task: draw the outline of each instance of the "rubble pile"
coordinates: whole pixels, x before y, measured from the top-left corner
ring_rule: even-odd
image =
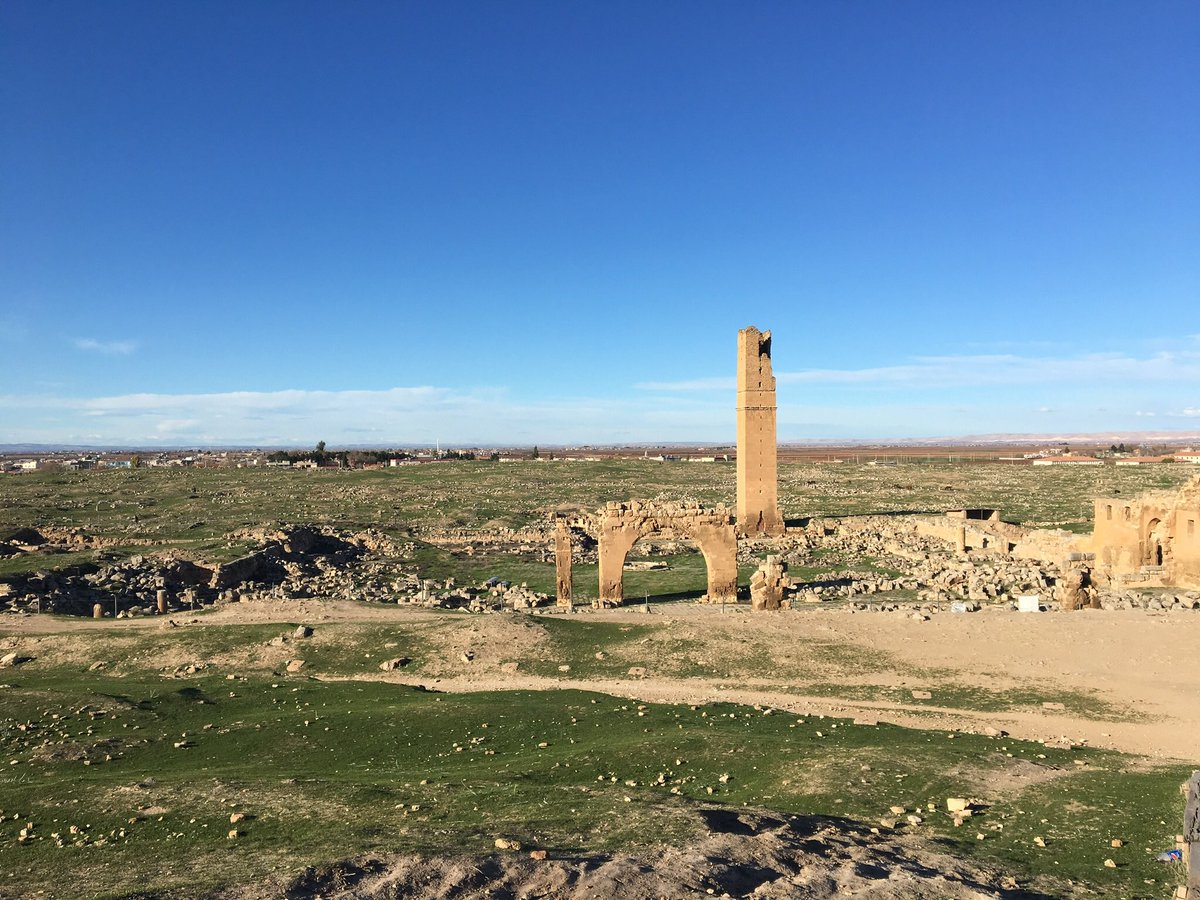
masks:
[[[532,608],[550,603],[549,596],[495,578],[474,587],[455,587],[452,578],[441,584],[421,578],[405,566],[415,546],[374,530],[352,533],[326,526],[290,525],[242,530],[230,535],[230,540],[259,545],[251,552],[217,565],[189,560],[176,551],[117,559],[110,551],[98,550],[89,564],[13,576],[0,583],[0,611],[19,613],[54,613],[91,616],[98,605],[103,616],[125,617],[157,614],[159,591],[164,592],[167,612],[247,599],[294,600],[307,598],[416,604],[432,608],[460,608],[472,611]],[[71,552],[60,538],[26,528],[7,536],[0,554]],[[75,548],[99,546],[85,535],[68,535]]]
[[[471,612],[496,612],[507,610],[529,609],[553,604],[554,598],[547,594],[531,590],[523,583],[518,585],[493,577],[482,583],[469,586],[457,586],[453,577],[442,582],[431,580],[419,580],[419,588],[416,592],[397,597],[397,602],[419,605],[429,608],[459,609]]]
[[[1092,584],[1087,561],[1066,559],[1059,563],[1017,557],[995,550],[958,551],[953,544],[918,532],[911,518],[865,516],[842,519],[809,521],[804,528],[773,539],[744,541],[739,547],[739,563],[758,562],[764,552],[777,555],[792,568],[830,568],[833,560],[852,561],[846,567],[832,566],[834,573],[806,578],[792,576],[786,594],[793,604],[852,599],[852,609],[928,615],[941,611],[972,612],[986,605],[1017,609],[1016,598],[1022,595],[1039,595],[1044,609],[1091,607],[1105,609],[1200,610],[1200,593],[1193,591],[1142,592],[1107,584]],[[860,598],[877,595],[879,602],[865,603]],[[870,560],[870,568],[862,566],[861,560]]]

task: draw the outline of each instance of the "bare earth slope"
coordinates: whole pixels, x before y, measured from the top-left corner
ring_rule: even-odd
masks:
[[[402,856],[363,859],[309,872],[288,885],[248,888],[241,900],[283,896],[288,898],[317,897],[360,900],[460,898],[464,900],[505,897],[569,898],[674,898],[696,896],[731,896],[769,900],[789,898],[869,897],[890,900],[905,898],[1010,898],[1043,896],[1017,889],[1007,878],[933,850],[912,839],[874,836],[867,830],[839,820],[814,817],[780,817],[772,813],[702,809],[697,812],[707,827],[707,835],[693,845],[667,848],[651,860],[632,856],[563,858],[538,862],[518,853],[469,858]]]

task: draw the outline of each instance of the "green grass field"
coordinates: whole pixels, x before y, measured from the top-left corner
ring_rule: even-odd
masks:
[[[369,852],[489,853],[499,835],[556,853],[601,852],[689,840],[701,804],[840,817],[877,826],[894,804],[923,817],[914,830],[942,849],[1006,868],[1031,887],[1057,896],[1166,897],[1181,873],[1152,859],[1174,842],[1186,769],[1107,751],[1054,749],[1009,738],[873,725],[724,704],[666,706],[565,689],[444,694],[380,681],[379,662],[404,656],[403,676],[427,684],[462,671],[457,650],[473,639],[472,618],[452,612],[409,618],[393,607],[396,622],[319,624],[313,637],[273,647],[282,625],[195,625],[175,629],[105,626],[33,638],[0,632],[1,639],[36,658],[0,674],[0,896],[220,896],[228,886],[291,877],[303,868]],[[476,583],[494,575],[547,592],[554,586],[552,564],[500,554],[459,555],[420,540],[425,528],[520,527],[564,506],[592,509],[607,500],[658,496],[733,504],[733,468],[722,464],[452,463],[365,473],[163,469],[0,478],[0,533],[22,526],[74,526],[113,542],[106,555],[172,548],[199,559],[226,559],[246,549],[231,533],[272,522],[315,522],[415,538],[409,565],[426,577]],[[894,685],[897,661],[831,640],[813,640],[774,659],[748,636],[719,647],[650,615],[636,625],[586,616],[497,618],[515,637],[490,664],[517,663],[521,675],[547,679],[622,678],[633,664],[681,684],[721,679],[737,685],[786,666],[784,693],[971,710],[1030,710],[1049,699],[1088,719],[1136,721],[1138,711],[1115,707],[1085,690],[989,690],[956,682],[945,672],[906,671],[911,683],[938,682],[931,701],[913,701]],[[1007,466],[904,465],[894,468],[816,464],[781,466],[781,497],[789,518],[998,506],[1009,520],[1087,530],[1093,496],[1173,486],[1193,472],[1184,468],[1071,470]],[[668,557],[669,570],[626,573],[626,598],[658,602],[702,593],[706,571],[698,553]],[[0,559],[0,575],[94,562],[87,552]],[[978,797],[985,807],[958,828],[943,811],[946,796]],[[876,563],[830,556],[797,573],[817,579]],[[579,597],[594,589],[595,567],[574,567]],[[293,655],[306,661],[297,675],[283,671]]]
[[[809,718],[725,704],[691,708],[638,703],[574,691],[441,695],[387,684],[251,677],[231,683],[218,673],[184,680],[28,669],[6,685],[0,745],[8,764],[0,783],[0,890],[9,896],[30,896],[52,870],[59,884],[86,883],[99,897],[175,891],[190,896],[369,851],[488,852],[497,835],[556,852],[600,851],[688,839],[690,811],[700,802],[839,816],[874,824],[894,804],[918,811],[926,821],[917,828],[963,855],[997,861],[1052,892],[1070,893],[1070,881],[1113,896],[1152,895],[1144,881],[1170,876],[1149,854],[1170,843],[1183,768],[1144,769],[1113,753],[1051,750],[1019,741]],[[981,797],[991,804],[958,829],[939,810],[947,796]],[[1000,788],[1008,772],[1018,768],[1049,777],[1026,791]],[[31,839],[18,843],[17,833],[31,821]],[[1105,857],[1118,857],[1118,869],[1104,869]],[[1108,846],[1117,835],[1127,843],[1121,851]],[[231,827],[231,813],[247,816]]]
[[[197,625],[164,631],[102,628],[36,639],[34,660],[6,673],[0,698],[0,896],[30,896],[53,870],[62,884],[87,883],[97,896],[196,895],[367,852],[488,852],[498,835],[558,853],[599,852],[689,839],[698,803],[842,817],[876,825],[894,804],[923,816],[915,830],[958,854],[1002,865],[1042,891],[1068,897],[1081,885],[1104,896],[1158,896],[1179,874],[1151,857],[1172,844],[1179,813],[1178,785],[1189,771],[1103,750],[1050,750],[1036,743],[937,730],[916,730],[726,704],[665,706],[570,690],[444,694],[369,680],[387,655],[410,657],[406,675],[443,672],[447,631],[472,627],[449,614],[412,624],[327,625],[266,659],[262,647],[288,629],[279,625]],[[670,659],[669,674],[682,679],[712,675],[689,657],[703,647],[646,625],[549,618],[547,638],[532,651],[508,653],[529,674],[554,677],[568,663],[571,677],[619,677],[631,659]],[[987,807],[958,828],[943,811],[946,796],[978,797]],[[762,666],[736,646],[719,667],[751,673]],[[947,686],[933,702],[987,708],[989,697],[955,695]],[[307,662],[299,675],[285,675],[281,662],[294,654]],[[849,666],[843,647],[818,651]],[[888,665],[883,659],[857,661],[861,672]],[[989,699],[1036,705],[1042,696]],[[203,666],[187,675],[187,660]]]
[[[541,520],[555,508],[573,506],[590,510],[609,500],[662,497],[734,505],[735,475],[732,464],[651,463],[638,461],[568,462],[515,463],[453,462],[371,471],[214,469],[151,469],[52,474],[36,473],[0,477],[0,530],[27,525],[79,526],[101,536],[131,541],[168,541],[200,550],[223,546],[225,536],[236,529],[271,522],[322,522],[352,529],[373,526],[396,533],[427,527],[518,527]],[[780,465],[780,503],[788,518],[898,512],[934,512],[967,506],[1000,508],[1005,519],[1021,523],[1083,524],[1091,521],[1091,497],[1118,493],[1127,497],[1148,489],[1177,486],[1196,471],[1186,466],[1073,468],[935,463],[876,468],[864,465],[790,464]]]

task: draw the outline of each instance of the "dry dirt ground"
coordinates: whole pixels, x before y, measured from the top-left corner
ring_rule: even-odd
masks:
[[[890,613],[864,614],[826,608],[763,613],[687,604],[658,605],[649,616],[636,607],[575,614],[580,620],[652,625],[664,636],[683,637],[717,649],[744,648],[760,652],[768,669],[758,676],[672,678],[655,675],[653,646],[630,664],[645,667],[645,676],[620,678],[541,677],[501,669],[502,660],[534,649],[543,631],[537,625],[543,615],[484,614],[451,618],[452,627],[427,631],[430,639],[442,642],[444,663],[411,678],[402,671],[358,676],[398,682],[427,684],[443,691],[580,688],[657,702],[724,701],[768,705],[801,713],[865,717],[902,725],[973,730],[996,728],[1029,740],[1059,740],[1124,751],[1159,759],[1200,763],[1200,615],[1139,610],[1028,614],[986,609],[971,615],[938,614],[925,622]],[[253,601],[227,605],[200,616],[211,623],[386,623],[390,624],[447,623],[447,614],[414,609],[309,600],[296,602]],[[996,691],[1056,689],[1085,692],[1124,714],[1095,719],[1067,710],[1028,708],[993,711],[937,705],[941,684]],[[16,637],[97,629],[161,628],[161,619],[97,622],[30,616],[6,620],[4,630]],[[815,680],[822,681],[930,691],[934,699],[920,703],[877,699],[850,700],[804,694],[803,685]],[[839,658],[806,657],[806,645],[849,647]],[[854,664],[855,658],[887,660],[882,669],[864,677]],[[797,682],[789,677],[790,660],[803,665],[806,675]],[[469,666],[458,661],[465,648],[475,655]]]
[[[699,809],[705,836],[689,846],[667,848],[652,860],[630,856],[561,858],[540,862],[519,854],[495,855],[481,859],[406,856],[372,857],[309,871],[289,884],[248,887],[238,899],[325,897],[352,900],[467,898],[666,898],[715,896],[776,900],[787,898],[867,897],[885,900],[908,898],[1035,898],[1043,895],[1018,889],[1007,877],[966,863],[905,838],[873,836],[867,829],[834,819],[778,815],[750,810]]]
[[[945,680],[992,690],[1043,688],[1049,683],[1066,690],[1093,691],[1101,701],[1138,713],[1136,721],[1097,721],[1055,710],[993,712],[883,701],[831,699],[787,692],[789,674],[784,666],[757,679],[668,680],[655,678],[651,666],[646,677],[617,680],[540,679],[511,674],[464,675],[439,679],[435,687],[447,691],[546,687],[548,682],[657,702],[700,702],[712,700],[768,705],[801,713],[867,716],[899,725],[982,730],[990,726],[1030,740],[1068,739],[1074,743],[1193,763],[1200,762],[1200,616],[1157,614],[1140,611],[1088,611],[1038,615],[991,611],[968,615],[940,615],[922,623],[899,615],[867,615],[833,611],[721,615],[717,609],[694,606],[661,615],[677,627],[693,625],[711,642],[740,640],[748,635],[767,650],[783,647],[802,654],[805,640],[841,642],[892,657],[895,675],[871,680],[882,686],[930,689],[936,703],[938,684],[906,673],[908,668],[946,670]],[[596,614],[615,621],[646,622],[644,614],[616,611]],[[837,663],[827,664],[829,679],[838,680]]]

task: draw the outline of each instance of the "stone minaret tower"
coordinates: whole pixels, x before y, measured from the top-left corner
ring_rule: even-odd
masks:
[[[738,332],[737,414],[737,529],[744,534],[783,534],[784,522],[778,508],[775,381],[771,363],[771,334],[751,326]]]

